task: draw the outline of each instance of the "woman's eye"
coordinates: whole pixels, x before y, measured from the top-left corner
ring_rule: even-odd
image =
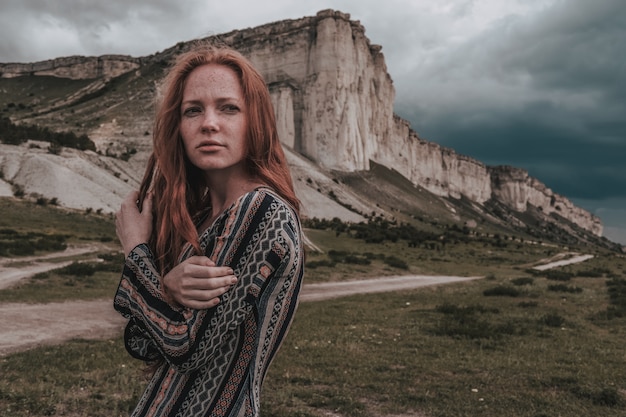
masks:
[[[222,107],[222,111],[229,113],[235,113],[239,111],[239,107],[233,104],[227,104]]]
[[[183,110],[183,115],[186,116],[192,116],[197,114],[200,113],[200,109],[196,107],[191,107]]]

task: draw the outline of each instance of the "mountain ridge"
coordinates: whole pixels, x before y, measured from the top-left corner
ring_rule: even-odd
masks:
[[[508,166],[490,167],[477,160],[421,138],[408,122],[393,113],[395,94],[392,80],[387,71],[381,46],[371,44],[365,35],[365,28],[347,14],[332,10],[324,10],[313,16],[271,23],[253,28],[237,30],[208,38],[233,46],[249,58],[266,78],[276,112],[281,141],[293,153],[290,163],[298,156],[319,166],[327,183],[334,173],[345,174],[368,171],[373,163],[393,169],[413,184],[440,198],[454,203],[463,198],[481,207],[493,200],[513,213],[523,214],[530,210],[547,222],[555,215],[595,236],[602,236],[602,225],[599,218],[571,203],[566,197],[558,195],[523,169]],[[155,54],[138,58],[106,54],[101,62],[111,62],[119,57],[120,64],[108,64],[105,68],[128,68],[120,73],[93,72],[95,57],[85,57],[85,66],[78,57],[53,60],[56,64],[74,62],[75,70],[61,69],[54,78],[61,78],[61,74],[70,74],[67,79],[76,86],[61,97],[43,99],[35,94],[35,87],[26,96],[35,98],[10,114],[13,120],[54,126],[58,129],[75,129],[89,134],[102,155],[119,156],[132,149],[138,152],[129,159],[131,164],[140,165],[149,150],[153,100],[156,90],[156,81],[173,58],[190,47],[196,41],[182,42]],[[12,81],[51,78],[50,65],[23,64],[25,68],[48,68],[45,73],[13,76],[22,70],[14,64],[0,64],[0,89]],[[352,206],[354,216],[343,215],[353,221],[365,218],[372,204],[361,204],[361,210],[356,210],[352,203],[343,202],[334,208]],[[316,199],[327,202],[332,183],[304,198],[310,207]],[[307,188],[311,176],[302,171],[298,178]],[[17,183],[17,177],[5,174],[4,178]],[[77,68],[86,68],[82,79]],[[328,210],[318,210],[321,215]]]

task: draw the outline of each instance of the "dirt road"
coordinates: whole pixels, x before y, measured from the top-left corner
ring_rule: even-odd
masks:
[[[59,343],[74,338],[100,338],[113,337],[121,334],[125,320],[113,310],[111,299],[90,301],[76,301],[44,304],[0,303],[0,356],[41,345]],[[406,290],[426,286],[439,285],[476,279],[481,277],[432,276],[409,275],[405,276],[393,276],[376,279],[314,284],[304,284],[301,294],[301,302],[317,301],[357,294]],[[44,256],[15,259],[3,259],[0,263],[0,289],[10,285],[18,280],[46,270],[63,266],[65,262],[40,262],[46,259],[56,259],[89,253],[101,249],[91,246],[70,248],[64,252]],[[546,263],[534,268],[543,270],[566,264],[580,262],[589,259],[592,255],[582,255],[563,260],[548,259]],[[17,261],[21,263],[31,262],[30,266],[22,266],[18,268],[7,266]]]
[[[72,263],[72,260],[63,260],[65,259],[96,252],[103,249],[104,245],[89,244],[85,245],[68,247],[65,251],[52,253],[44,255],[13,258],[0,258],[0,289],[7,288],[22,279],[35,275],[35,274],[66,266]],[[18,263],[21,266],[10,266]]]
[[[74,338],[94,339],[112,337],[121,334],[125,321],[118,313],[113,310],[112,299],[107,300],[77,301],[58,303],[40,304],[6,303],[0,305],[0,356],[45,344],[55,344]],[[448,277],[412,276],[398,276],[386,278],[322,284],[309,284],[302,287],[301,302],[317,301],[354,294],[393,291],[475,279],[479,277]]]

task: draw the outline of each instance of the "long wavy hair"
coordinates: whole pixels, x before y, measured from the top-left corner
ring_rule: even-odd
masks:
[[[153,152],[150,156],[140,188],[140,202],[151,191],[153,198],[154,221],[152,237],[149,243],[157,258],[157,263],[162,273],[166,273],[174,267],[184,246],[187,242],[194,246],[197,253],[201,253],[194,217],[202,210],[211,204],[207,187],[199,170],[187,158],[180,133],[181,107],[186,80],[191,72],[198,67],[209,64],[223,65],[233,70],[238,76],[242,89],[247,111],[246,166],[251,176],[272,188],[298,212],[299,202],[295,194],[291,176],[277,132],[275,116],[268,89],[263,78],[247,59],[231,48],[221,46],[201,45],[180,55],[162,82],[160,99],[157,104],[153,137]]]

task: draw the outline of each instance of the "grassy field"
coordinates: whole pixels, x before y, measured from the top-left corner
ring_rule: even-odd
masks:
[[[306,283],[412,273],[484,276],[481,280],[409,291],[354,296],[328,301],[301,304],[292,328],[267,377],[263,392],[262,415],[277,417],[366,416],[422,417],[447,416],[626,416],[626,359],[623,346],[626,335],[626,258],[614,253],[596,252],[590,261],[536,274],[527,269],[535,262],[571,249],[511,241],[492,245],[476,242],[410,247],[402,241],[371,244],[329,231],[308,230],[308,235],[325,252],[307,254]],[[126,416],[144,386],[141,363],[128,357],[120,337],[108,340],[74,340],[59,346],[38,348],[0,358],[0,416]],[[48,294],[49,299],[111,297],[117,282],[117,258],[112,254],[103,254],[100,261],[81,273],[78,265],[31,280],[13,290],[0,290],[0,302],[32,300],[35,294]],[[49,232],[67,234],[67,241],[81,241],[80,219],[98,223],[102,217],[82,214],[68,222],[58,221]],[[110,236],[112,224],[105,219],[98,236]],[[23,235],[33,230],[21,229]]]

